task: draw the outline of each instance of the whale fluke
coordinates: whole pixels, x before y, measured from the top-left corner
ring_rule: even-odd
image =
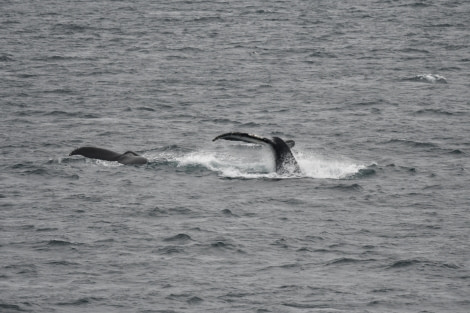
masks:
[[[149,161],[145,158],[132,151],[128,151],[122,154],[109,150],[101,148],[93,147],[81,147],[74,150],[69,154],[70,156],[75,155],[81,155],[85,157],[90,158],[108,161],[114,161],[118,162],[122,164],[131,164],[136,165],[145,164]]]
[[[276,173],[281,174],[290,174],[294,173],[297,174],[301,173],[300,167],[297,162],[290,149],[296,144],[293,140],[289,140],[285,141],[278,137],[274,137],[271,139],[252,134],[237,132],[230,132],[218,136],[213,139],[213,141],[220,139],[228,140],[233,141],[240,141],[249,143],[269,145],[272,149],[274,153],[275,161]]]

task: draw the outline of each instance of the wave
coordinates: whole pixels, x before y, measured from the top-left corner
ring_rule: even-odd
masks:
[[[0,57],[0,62],[9,62],[14,61],[13,57],[11,56],[13,55],[5,54],[1,54]]]
[[[455,270],[460,269],[460,266],[456,264],[439,261],[428,260],[422,259],[403,259],[394,262],[386,268],[389,269],[399,269],[413,266],[428,267],[434,267],[445,268],[451,270]]]
[[[440,147],[436,144],[429,142],[424,142],[411,140],[403,139],[391,139],[382,143],[384,144],[399,144],[412,147],[415,148],[438,148]]]
[[[74,299],[67,301],[68,300],[65,301],[56,303],[57,305],[62,306],[84,306],[89,304],[92,302],[99,301],[103,300],[103,298],[97,297],[83,297],[85,298]]]
[[[19,305],[6,303],[0,303],[0,310],[1,308],[3,313],[3,309],[7,311],[5,312],[23,312],[27,310],[22,309]]]
[[[360,259],[344,257],[342,257],[340,258],[334,259],[326,263],[327,266],[334,265],[339,265],[354,264],[368,262],[374,262],[377,260],[375,259]]]
[[[165,241],[175,241],[182,242],[191,241],[192,239],[189,235],[182,233],[181,233],[174,236],[162,239]]]
[[[97,29],[88,25],[81,25],[73,23],[58,23],[52,26],[52,32],[55,34],[71,35],[77,33],[85,33],[91,30],[95,30]]]
[[[454,115],[454,113],[441,109],[421,109],[415,112],[416,115],[432,115],[430,116],[436,115],[434,116],[440,115],[449,116]]]
[[[320,187],[323,188],[334,189],[342,191],[349,192],[362,191],[363,189],[364,188],[360,185],[355,183],[355,184],[348,185],[350,184],[341,184],[330,186],[324,187]]]

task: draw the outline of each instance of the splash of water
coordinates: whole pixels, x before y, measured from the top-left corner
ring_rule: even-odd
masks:
[[[265,153],[258,153],[257,157],[244,155],[244,153],[230,154],[202,151],[197,151],[180,155],[176,155],[172,157],[172,161],[175,162],[177,167],[203,167],[211,171],[216,172],[222,177],[251,179],[262,178],[295,178],[304,177],[326,179],[342,179],[350,177],[356,174],[362,169],[367,167],[349,160],[339,159],[331,159],[309,153],[297,152],[295,156],[302,171],[301,175],[280,175],[274,172],[274,161],[270,152],[265,150]]]

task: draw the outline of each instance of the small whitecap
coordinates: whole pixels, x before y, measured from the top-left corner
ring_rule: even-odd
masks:
[[[405,79],[405,80],[421,82],[436,84],[438,83],[441,84],[447,84],[447,80],[444,76],[437,74],[419,74],[421,75],[417,75],[409,79]]]

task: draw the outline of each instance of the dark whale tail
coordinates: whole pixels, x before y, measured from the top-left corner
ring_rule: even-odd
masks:
[[[278,137],[274,137],[271,139],[252,134],[236,132],[232,132],[230,133],[223,134],[214,138],[213,141],[220,139],[235,141],[239,141],[257,144],[264,144],[268,145],[273,149],[275,160],[276,171],[278,174],[301,173],[300,167],[297,162],[290,149],[296,144],[293,140],[289,140],[285,141]]]
[[[149,161],[145,158],[132,151],[128,151],[122,154],[109,150],[101,148],[93,147],[82,147],[72,151],[69,155],[81,155],[85,157],[90,158],[108,161],[116,161],[122,164],[145,164]]]

